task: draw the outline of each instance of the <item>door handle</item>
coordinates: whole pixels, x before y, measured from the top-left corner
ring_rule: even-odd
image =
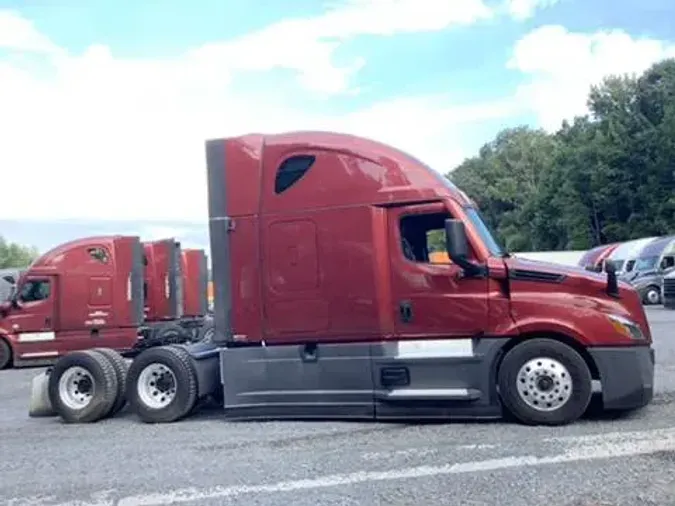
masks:
[[[50,317],[46,317],[45,320],[45,325],[49,327],[51,326],[52,321]]]
[[[411,321],[413,317],[412,303],[409,301],[402,301],[399,305],[399,314],[400,318],[403,323],[407,323]]]
[[[303,362],[316,362],[318,359],[318,348],[316,343],[306,343],[301,347],[300,352],[301,358]]]

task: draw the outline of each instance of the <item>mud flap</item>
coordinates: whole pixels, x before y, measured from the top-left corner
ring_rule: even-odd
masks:
[[[29,417],[42,417],[57,416],[49,399],[48,391],[49,375],[52,369],[48,369],[33,378],[31,384],[31,391],[29,405]]]

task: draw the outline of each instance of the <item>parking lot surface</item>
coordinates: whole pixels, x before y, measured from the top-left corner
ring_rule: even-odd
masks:
[[[619,418],[590,416],[571,426],[557,428],[527,427],[500,421],[422,425],[314,422],[226,422],[214,410],[175,424],[158,426],[144,425],[125,412],[115,418],[91,425],[67,426],[55,418],[29,419],[27,413],[30,380],[38,369],[0,371],[0,505],[147,506],[165,504],[204,505],[450,505],[529,505],[536,504],[575,506],[624,505],[675,505],[675,312],[659,308],[647,309],[656,349],[656,393],[653,403],[641,411]]]

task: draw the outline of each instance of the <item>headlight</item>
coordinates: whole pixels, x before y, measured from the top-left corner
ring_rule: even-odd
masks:
[[[612,314],[606,316],[614,328],[617,332],[635,340],[644,340],[645,336],[637,323],[618,315],[610,315]]]

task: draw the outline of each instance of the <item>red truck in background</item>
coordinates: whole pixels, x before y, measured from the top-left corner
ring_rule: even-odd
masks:
[[[57,246],[39,257],[20,277],[14,295],[0,307],[0,367],[49,364],[67,352],[98,347],[107,347],[126,355],[132,355],[150,346],[194,340],[204,336],[213,325],[205,304],[208,269],[203,250],[181,250],[180,244],[172,239],[141,244],[139,237],[117,235],[77,239]],[[183,307],[189,308],[189,314],[184,314]]]
[[[183,249],[182,254],[183,308],[183,313],[180,323],[183,329],[188,329],[191,333],[194,341],[202,342],[211,340],[215,329],[213,320],[210,314],[208,296],[209,274],[208,258],[203,249]]]
[[[592,380],[599,380],[604,409],[633,410],[648,404],[653,397],[654,351],[646,314],[635,289],[618,279],[610,265],[604,274],[548,263],[514,258],[505,251],[487,227],[477,207],[458,187],[418,160],[390,146],[355,136],[323,132],[293,132],[274,135],[249,135],[206,142],[215,332],[211,342],[151,347],[135,357],[130,366],[110,358],[110,350],[69,353],[33,379],[30,415],[55,413],[68,422],[90,423],[115,414],[125,402],[143,422],[170,423],[191,414],[199,399],[210,395],[221,400],[226,417],[234,419],[328,419],[411,420],[462,417],[498,418],[507,412],[525,424],[569,424],[583,415],[592,397]],[[434,232],[444,234],[449,263],[430,263],[428,239]],[[131,267],[125,264],[127,311],[135,318],[137,286]]]
[[[157,342],[188,337],[192,340],[208,339],[213,333],[213,321],[208,315],[208,263],[205,251],[198,249],[182,249],[180,244],[171,238],[144,243],[144,311],[145,323],[149,328],[150,334],[147,339]]]
[[[611,253],[619,247],[621,243],[613,243],[611,244],[606,244],[595,247],[585,252],[578,262],[578,266],[590,271],[601,272],[605,269],[606,262]]]

